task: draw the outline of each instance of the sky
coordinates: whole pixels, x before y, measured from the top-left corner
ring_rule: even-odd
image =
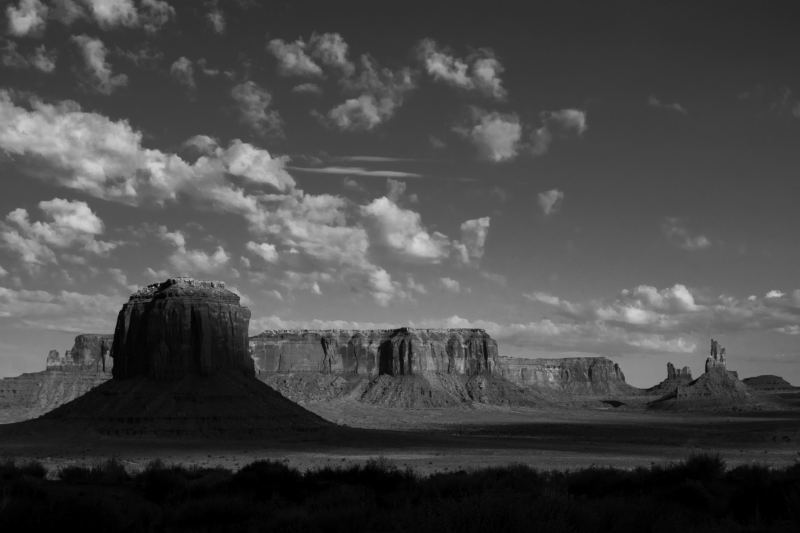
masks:
[[[133,289],[177,275],[225,281],[252,311],[251,335],[270,328],[482,327],[498,340],[501,355],[539,357],[602,355],[618,361],[631,384],[650,387],[665,377],[667,361],[701,374],[711,336],[727,348],[728,366],[742,377],[775,373],[800,386],[800,209],[800,67],[800,11],[783,2],[524,2],[471,7],[463,2],[293,2],[138,0],[17,0],[1,4],[0,40],[0,377],[43,369],[48,349],[65,350],[78,332],[112,333],[119,309]]]

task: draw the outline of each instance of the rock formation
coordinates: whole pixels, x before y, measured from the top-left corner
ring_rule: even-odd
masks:
[[[631,394],[639,391],[626,383],[624,375],[618,364],[605,357],[593,357],[556,359],[500,357],[500,374],[506,379],[519,386],[541,388],[581,395]]]
[[[679,370],[669,361],[667,364],[667,376],[665,380],[647,390],[647,394],[655,395],[660,397],[675,391],[679,386],[688,384],[693,380],[690,367],[686,366]]]
[[[411,375],[429,373],[460,374],[470,376],[480,374],[490,375],[497,363],[497,343],[485,331],[478,329],[453,329],[443,330],[400,328],[389,330],[269,330],[250,338],[250,350],[258,371],[267,373],[312,372],[373,376],[381,374],[394,375]]]
[[[239,296],[225,288],[222,282],[198,281],[188,278],[173,278],[161,283],[150,285],[134,293],[119,313],[112,348],[114,363],[113,375],[116,380],[142,376],[157,379],[177,379],[190,374],[210,375],[224,369],[237,370],[253,376],[253,363],[248,354],[248,328],[250,311],[239,304]]]
[[[19,376],[0,379],[0,423],[9,423],[37,417],[84,394],[88,391],[111,378],[111,360],[108,349],[111,345],[112,335],[83,334],[76,337],[73,346],[65,351],[66,356],[60,356],[58,350],[50,350],[47,358],[45,371],[23,374]]]
[[[783,378],[775,375],[762,375],[743,379],[743,383],[753,390],[767,392],[793,391],[796,388]]]
[[[187,278],[173,278],[135,292],[119,313],[112,349],[114,360],[113,379],[47,414],[36,422],[66,425],[71,429],[82,427],[106,435],[208,436],[231,439],[271,436],[275,439],[297,431],[327,430],[330,424],[283,397],[254,377],[253,364],[247,349],[247,335],[250,311],[239,304],[239,296],[225,288],[222,282],[198,281]]]
[[[305,402],[347,397],[371,404],[398,407],[441,407],[472,402],[491,403],[532,403],[536,396],[528,395],[498,375],[497,342],[482,329],[428,329],[398,328],[386,330],[269,330],[250,338],[250,348],[258,377],[294,401]]]

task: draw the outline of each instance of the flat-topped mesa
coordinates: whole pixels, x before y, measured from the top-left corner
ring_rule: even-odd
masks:
[[[57,350],[52,350],[48,353],[46,365],[47,369],[68,370],[93,370],[101,372],[112,372],[113,360],[110,355],[114,335],[105,334],[81,334],[75,337],[73,346],[65,351],[62,357]]]
[[[619,365],[605,357],[577,357],[550,359],[540,358],[500,357],[500,365],[502,376],[510,382],[523,387],[542,387],[566,392],[586,394],[605,394],[615,392],[629,392],[635,389],[625,382],[625,377]]]
[[[252,376],[254,372],[252,360],[249,356],[247,339],[250,311],[239,303],[239,296],[226,288],[223,282],[194,280],[190,278],[178,277],[145,287],[133,293],[118,315],[112,349],[114,361],[113,378],[120,379],[142,376],[162,380],[177,379],[189,375],[210,375],[225,370],[239,371]]]
[[[430,373],[472,375],[491,375],[497,364],[497,343],[483,329],[420,329],[403,327],[398,329],[367,330],[269,330],[250,338],[250,350],[257,369],[261,373],[315,372],[371,376],[384,375],[410,375]]]
[[[688,381],[692,381],[692,376],[690,367],[686,366],[679,370],[670,362],[667,362],[667,379],[670,380]]]

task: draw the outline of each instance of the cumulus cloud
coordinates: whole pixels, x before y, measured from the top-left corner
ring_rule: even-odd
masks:
[[[654,95],[650,95],[647,100],[647,104],[651,107],[677,112],[684,115],[688,114],[687,110],[678,102],[666,103],[662,101]]]
[[[272,99],[270,93],[253,81],[247,81],[232,87],[231,96],[236,104],[239,115],[239,120],[257,134],[261,136],[283,136],[282,119],[277,111],[268,109]]]
[[[13,41],[7,41],[0,52],[0,62],[4,66],[14,68],[33,68],[44,73],[53,73],[56,67],[57,54],[54,50],[48,51],[44,44],[36,47],[31,51],[26,53],[19,52],[17,43]]]
[[[417,261],[438,263],[450,255],[450,242],[446,236],[438,232],[429,233],[422,225],[419,213],[401,207],[387,197],[383,196],[374,200],[360,209],[366,219],[376,241],[389,249],[402,258]]]
[[[319,95],[323,92],[322,88],[318,85],[314,83],[302,83],[292,88],[292,92],[298,94],[304,94]]]
[[[504,70],[503,66],[495,57],[491,50],[481,49],[464,59],[456,57],[441,47],[432,39],[425,39],[418,45],[418,53],[425,67],[426,71],[433,79],[464,90],[477,92],[497,100],[504,100],[507,95],[506,91],[503,87],[500,77]]]
[[[318,60],[321,64],[339,71],[346,77],[351,76],[355,70],[355,65],[349,60],[349,46],[339,33],[327,33],[319,34],[313,33],[309,41],[309,47],[311,55]]]
[[[67,101],[54,105],[31,99],[29,108],[14,102],[8,92],[0,90],[0,148],[19,161],[21,167],[42,180],[87,193],[96,197],[135,205],[147,202],[161,203],[175,199],[181,194],[224,209],[232,209],[236,202],[248,201],[238,189],[228,181],[227,175],[239,176],[252,183],[269,184],[281,192],[294,188],[294,181],[284,169],[285,159],[272,157],[268,152],[238,140],[232,141],[228,148],[210,147],[211,152],[191,164],[176,155],[142,147],[142,134],[125,121],[113,121],[99,114],[82,111],[74,102]]]
[[[530,147],[531,153],[535,156],[541,156],[548,152],[553,141],[557,139],[568,139],[581,137],[588,128],[586,112],[578,109],[563,109],[555,111],[546,111],[541,114],[542,125],[533,132]]]
[[[111,29],[119,26],[131,28],[142,27],[147,31],[152,32],[156,31],[166,24],[175,14],[175,10],[168,2],[161,0],[141,0],[138,9],[133,0],[82,0],[86,5],[91,16],[102,29]],[[69,10],[74,13],[76,9]]]
[[[490,112],[477,108],[471,108],[471,123],[466,126],[458,126],[453,130],[463,137],[471,141],[478,151],[479,156],[483,159],[494,162],[509,161],[518,155],[520,141],[522,134],[522,126],[516,114],[505,114],[497,112]]]
[[[482,217],[477,219],[468,220],[461,224],[460,228],[461,232],[461,242],[456,244],[456,250],[460,254],[460,258],[463,263],[479,260],[483,257],[490,224],[490,217]]]
[[[300,39],[294,42],[286,42],[281,39],[273,39],[268,44],[267,49],[278,61],[278,70],[281,75],[286,76],[307,76],[309,77],[322,76],[322,69],[306,53],[306,43]]]
[[[101,40],[89,37],[85,35],[73,36],[72,40],[80,47],[82,55],[84,59],[86,71],[90,77],[90,84],[95,91],[102,94],[108,95],[115,91],[117,88],[126,86],[128,82],[128,77],[124,74],[113,75],[111,68],[106,59],[107,53],[106,47]]]
[[[552,189],[550,190],[538,193],[537,201],[544,215],[548,216],[559,211],[563,202],[564,196],[565,196],[563,192],[557,189]]]
[[[345,91],[358,94],[330,110],[327,115],[327,122],[342,131],[370,131],[393,117],[397,109],[403,104],[406,93],[417,87],[410,70],[405,68],[394,71],[379,66],[376,61],[367,55],[362,55],[359,71],[351,78],[345,78],[341,81]]]
[[[51,200],[39,202],[38,207],[44,216],[44,220],[31,222],[29,212],[23,208],[14,209],[6,217],[6,223],[0,225],[0,237],[3,247],[19,255],[26,266],[35,265],[56,264],[65,258],[74,262],[83,263],[85,255],[104,256],[118,245],[116,243],[96,239],[104,232],[104,224],[85,202],[55,198]]]
[[[461,286],[458,281],[448,277],[441,277],[440,282],[441,286],[447,291],[454,293],[461,293]]]
[[[210,253],[203,250],[187,248],[185,234],[179,230],[170,231],[164,226],[159,226],[157,235],[165,242],[171,244],[174,249],[168,260],[174,274],[180,275],[215,274],[227,269],[230,261],[230,254],[221,246],[217,246],[215,250]]]
[[[17,5],[9,5],[6,10],[8,22],[8,32],[12,35],[20,37],[38,33],[44,29],[48,12],[48,6],[39,0],[19,0]]]
[[[246,245],[247,250],[259,257],[268,263],[275,263],[278,261],[279,255],[275,246],[269,243],[257,243],[249,240]]]
[[[215,33],[220,34],[224,34],[226,29],[226,19],[224,14],[216,5],[213,9],[207,13],[206,17],[208,21]]]
[[[664,235],[674,245],[688,251],[696,251],[705,249],[711,246],[711,242],[709,238],[702,234],[698,234],[691,231],[686,225],[685,221],[676,217],[666,217],[662,223],[661,228]]]
[[[182,56],[175,61],[174,61],[170,68],[170,74],[181,84],[191,91],[196,90],[196,85],[192,61],[184,56]]]
[[[0,316],[21,324],[39,329],[79,333],[90,331],[113,331],[115,317],[124,298],[118,294],[88,294],[64,290],[53,292],[38,290],[14,289],[0,286]]]

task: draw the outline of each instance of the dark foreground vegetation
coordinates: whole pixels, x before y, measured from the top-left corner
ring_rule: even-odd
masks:
[[[608,468],[585,469],[572,472],[541,472],[522,466],[438,474],[422,478],[377,459],[365,465],[339,469],[325,469],[302,473],[275,462],[257,461],[234,473],[227,470],[171,467],[155,462],[133,475],[114,460],[92,468],[67,467],[49,475],[41,464],[0,464],[0,531],[116,531],[310,531],[373,532],[391,531],[438,532],[485,532],[530,531],[557,532],[740,532],[749,531],[800,532],[800,463],[778,471],[760,466],[742,466],[727,470],[723,461],[714,456],[694,456],[682,463],[627,471]]]

